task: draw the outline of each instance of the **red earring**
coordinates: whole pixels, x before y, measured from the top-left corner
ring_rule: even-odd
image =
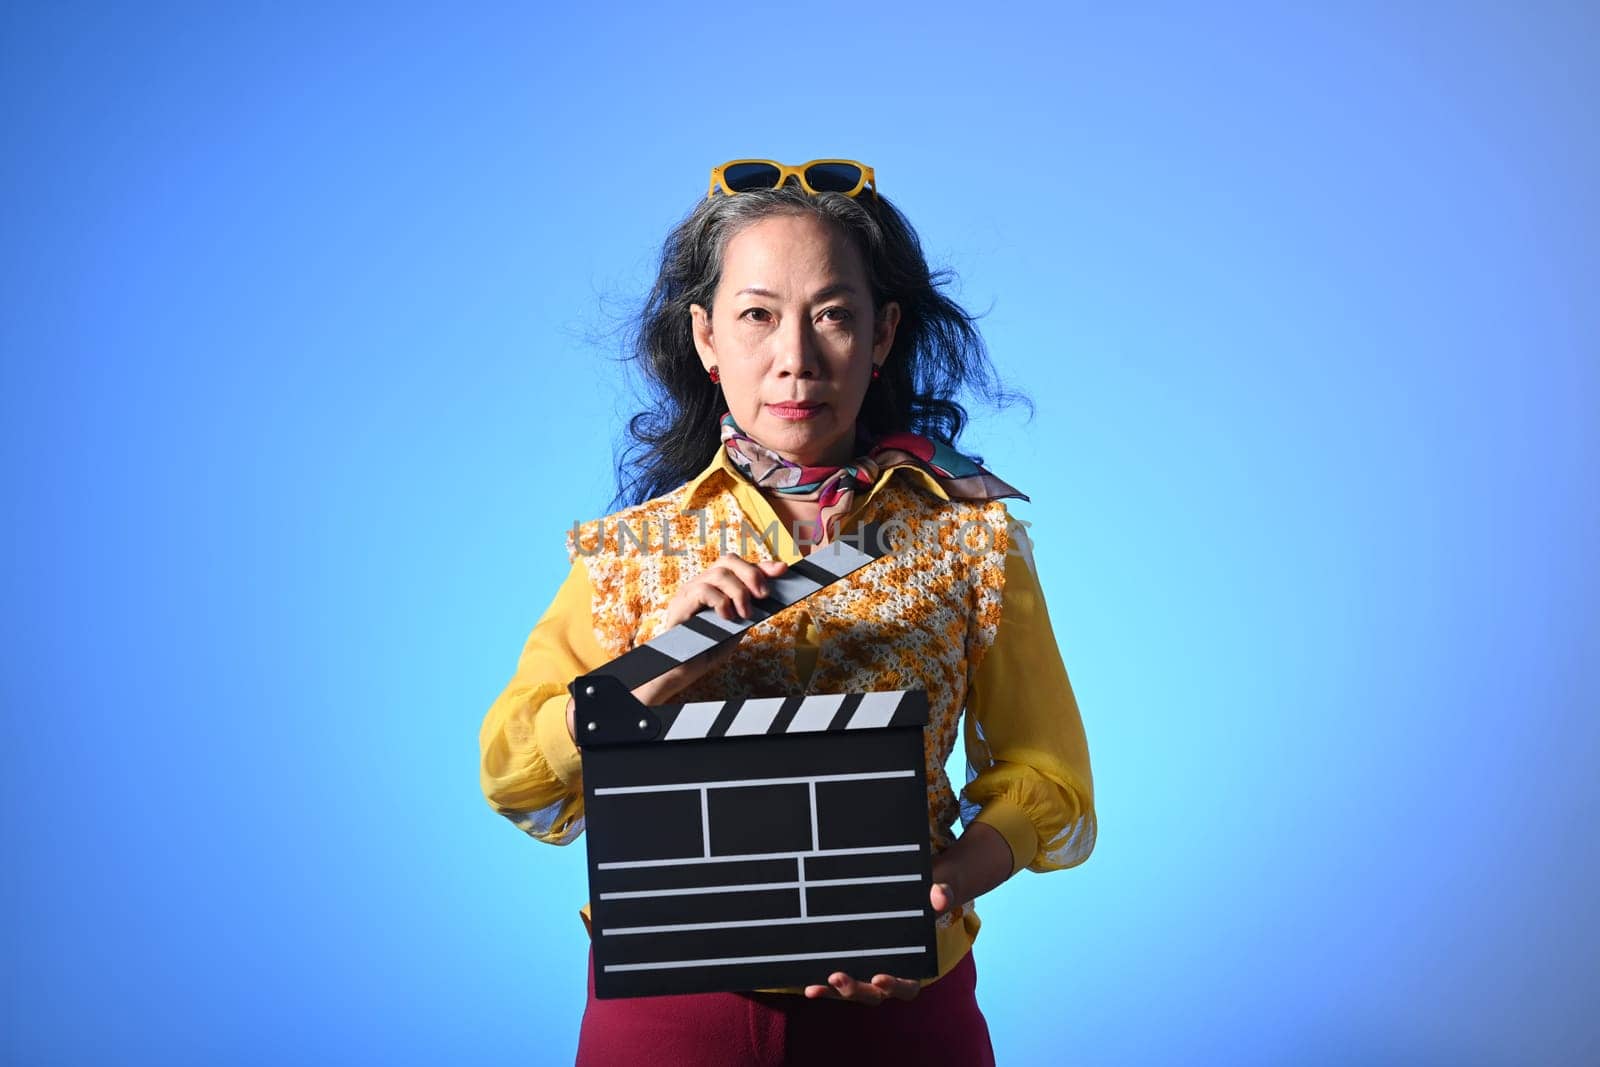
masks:
[[[713,384],[720,384],[720,376],[718,368],[715,365],[708,369],[708,377]]]
[[[872,380],[876,381],[880,378],[881,368],[877,365],[873,365],[871,375]]]

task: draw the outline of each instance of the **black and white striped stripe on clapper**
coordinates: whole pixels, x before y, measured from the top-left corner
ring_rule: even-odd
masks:
[[[878,973],[931,978],[938,966],[929,896],[931,868],[921,737],[929,714],[923,691],[748,698],[644,707],[629,691],[866,565],[883,553],[873,537],[865,553],[844,544],[826,546],[789,569],[749,623],[709,622],[706,612],[572,683],[582,752],[596,995],[603,998],[807,985],[841,969],[865,980]]]
[[[856,542],[836,541],[791,564],[783,576],[768,579],[770,595],[753,603],[749,619],[726,620],[709,608],[626,653],[592,673],[616,678],[630,691],[689,660],[743,634],[750,627],[795,604],[828,585],[873,562],[885,553],[878,526],[865,526]]]

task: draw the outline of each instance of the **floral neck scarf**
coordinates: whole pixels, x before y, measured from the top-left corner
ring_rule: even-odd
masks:
[[[851,510],[857,489],[870,489],[884,470],[909,465],[930,474],[951,498],[964,500],[1029,499],[1024,494],[946,444],[911,432],[891,433],[871,443],[864,454],[841,466],[803,466],[785,459],[743,432],[728,413],[721,418],[721,437],[732,464],[756,487],[802,501],[818,502],[817,530],[822,532],[816,544],[825,544],[836,536],[838,520]]]

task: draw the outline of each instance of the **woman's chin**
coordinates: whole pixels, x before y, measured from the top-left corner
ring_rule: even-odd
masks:
[[[821,432],[824,428],[810,423],[779,423],[774,425],[770,421],[761,434],[754,435],[758,441],[790,462],[806,466],[838,465],[849,460],[849,455],[838,458],[851,438],[847,435],[835,433],[832,426]]]

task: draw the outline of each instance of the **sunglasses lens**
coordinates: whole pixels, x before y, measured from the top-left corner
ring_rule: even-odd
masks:
[[[780,171],[777,167],[766,163],[747,162],[730,165],[724,168],[722,175],[724,183],[729,189],[738,192],[760,189],[770,189],[776,187]]]
[[[856,188],[862,177],[862,169],[852,164],[831,162],[814,164],[805,171],[806,182],[817,192],[848,192]]]

